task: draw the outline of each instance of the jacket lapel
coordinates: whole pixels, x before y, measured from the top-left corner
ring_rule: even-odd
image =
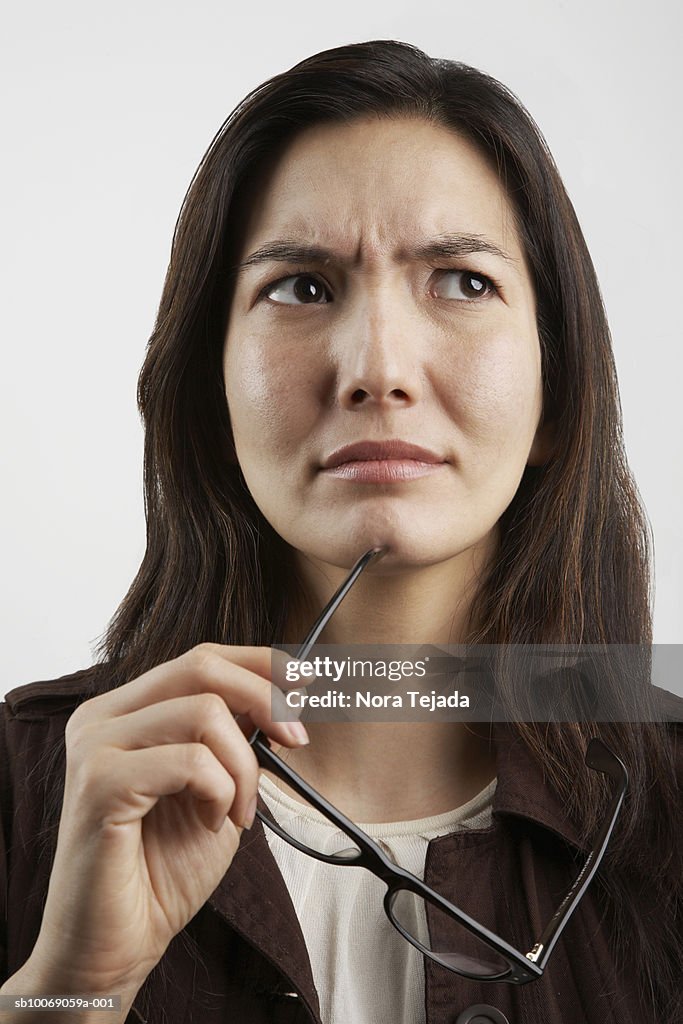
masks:
[[[261,822],[257,817],[251,830],[243,832],[240,845],[229,869],[208,901],[209,905],[247,942],[255,948],[281,971],[306,1005],[315,1021],[320,1021],[319,1000],[312,975],[308,950],[288,890],[266,840]],[[259,795],[258,806],[261,811],[267,810]]]

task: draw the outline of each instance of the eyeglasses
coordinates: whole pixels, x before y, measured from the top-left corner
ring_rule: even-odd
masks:
[[[475,980],[524,984],[541,977],[555,945],[600,865],[620,811],[627,785],[627,773],[623,762],[596,737],[589,742],[585,757],[587,767],[610,776],[614,786],[612,800],[604,823],[584,864],[547,926],[529,952],[523,953],[473,919],[414,875],[393,863],[375,842],[307,783],[271,750],[268,738],[260,729],[249,739],[260,766],[275,774],[329,821],[346,838],[334,852],[313,849],[297,840],[288,829],[288,820],[293,825],[298,815],[285,811],[277,817],[257,810],[258,818],[284,840],[302,852],[321,861],[344,867],[363,867],[385,882],[384,909],[390,921],[403,937],[426,956],[459,975]],[[366,566],[385,551],[381,548],[372,548],[361,557],[318,618],[296,655],[300,661],[305,658],[332,615]]]

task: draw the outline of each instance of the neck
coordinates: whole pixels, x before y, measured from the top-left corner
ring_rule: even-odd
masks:
[[[309,746],[292,750],[275,747],[280,756],[312,786],[352,820],[364,823],[403,821],[435,816],[458,808],[476,796],[495,776],[495,756],[487,729],[481,726],[451,722],[429,723],[310,723],[306,725],[311,741]],[[272,781],[298,799],[297,794],[272,775]]]
[[[415,819],[444,813],[469,801],[495,776],[495,761],[487,730],[456,722],[419,723],[406,721],[393,723],[357,722],[306,722],[311,745],[284,753],[289,764],[335,805],[353,819],[367,823]],[[465,642],[471,629],[470,614],[472,601],[492,552],[490,543],[462,553],[449,560],[417,567],[383,565],[381,560],[367,568],[349,592],[318,641],[325,644],[456,644]],[[298,644],[323,606],[348,574],[348,570],[299,556],[299,572],[307,600],[292,610],[287,629],[287,643]]]

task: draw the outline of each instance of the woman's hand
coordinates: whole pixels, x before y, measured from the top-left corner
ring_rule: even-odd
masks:
[[[154,668],[121,687],[80,704],[67,723],[65,789],[56,851],[40,933],[31,960],[55,977],[63,976],[86,992],[140,987],[171,941],[203,905],[226,872],[237,849],[242,829],[253,822],[259,766],[247,739],[258,726],[278,744],[292,747],[307,741],[302,725],[271,722],[271,698],[281,693],[271,682],[271,648],[201,644],[179,657]]]

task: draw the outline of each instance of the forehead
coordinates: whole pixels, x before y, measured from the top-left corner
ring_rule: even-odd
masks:
[[[515,258],[523,258],[512,203],[490,162],[470,140],[445,127],[414,118],[374,118],[341,125],[315,125],[298,134],[253,182],[245,213],[242,251],[275,237],[290,236],[329,245],[352,256],[351,249],[378,255],[393,246],[409,246],[418,237],[455,231],[486,236]]]

